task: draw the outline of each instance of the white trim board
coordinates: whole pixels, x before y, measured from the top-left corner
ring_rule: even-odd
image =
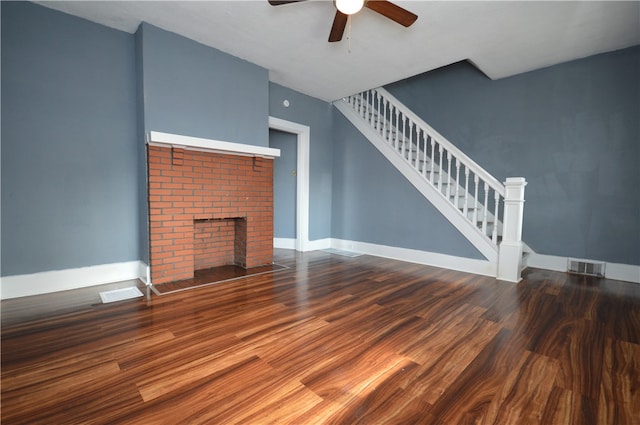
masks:
[[[403,261],[482,275],[496,277],[497,266],[486,260],[471,259],[443,254],[411,249],[354,241],[331,238],[318,239],[320,240],[309,241],[307,245],[307,251],[318,251],[331,248]],[[274,238],[274,248],[291,249],[295,249],[295,239],[279,238]]]
[[[285,249],[291,249],[295,250],[296,246],[296,239],[290,238],[274,238],[273,242],[273,246],[274,248]]]
[[[236,143],[174,134],[154,131],[149,131],[146,136],[146,140],[149,145],[160,146],[179,147],[192,150],[213,152],[227,154],[251,156],[259,156],[267,158],[280,157],[280,150],[268,147]]]
[[[146,280],[147,265],[140,261],[126,262],[107,264],[77,268],[42,272],[30,274],[0,277],[1,299],[9,299],[81,288],[135,279]]]
[[[331,238],[309,241],[308,250],[320,250],[331,248],[343,250],[426,265],[487,276],[496,277],[497,273],[497,266],[489,261],[472,259],[425,251],[361,242]],[[562,257],[538,254],[529,248],[525,250],[528,254],[527,266],[530,267],[562,272],[566,272],[568,257]],[[607,279],[620,280],[635,283],[640,283],[640,266],[605,262],[606,266],[605,274]],[[274,248],[293,249],[294,239],[284,239],[274,238]],[[571,257],[573,260],[603,262],[598,260],[579,259]]]
[[[324,238],[326,239],[321,239],[310,241],[309,240],[308,247],[307,251],[314,251],[326,249],[334,247],[333,246],[333,239],[329,238]]]
[[[326,238],[312,241],[307,241],[306,247],[306,251],[314,251],[326,249],[331,248],[331,238]],[[290,238],[274,238],[274,248],[285,249],[291,249],[296,250],[296,239]]]
[[[606,263],[605,272],[605,278],[609,279],[618,280],[636,283],[640,283],[640,266],[622,264],[590,259],[583,259],[572,257],[570,259],[580,261],[602,263]],[[569,257],[554,256],[541,254],[531,251],[527,260],[528,267],[538,268],[548,270],[563,272],[567,272],[567,264]]]
[[[296,232],[295,249],[302,252],[311,250],[309,246],[309,182],[310,178],[309,167],[310,137],[310,127],[300,124],[270,116],[268,121],[270,129],[296,134],[297,136],[297,179],[296,183],[297,189],[296,198],[297,202],[296,211]]]
[[[138,278],[146,285],[150,285],[151,283],[150,266],[145,263],[141,261],[138,261]]]
[[[497,265],[488,261],[472,259],[431,252],[353,241],[330,238],[321,241],[330,241],[330,248],[334,248],[376,256],[432,266],[493,277],[497,277]],[[582,259],[570,257],[574,260],[606,263],[605,275],[607,279],[617,280],[635,283],[640,283],[640,266],[608,262],[597,260]],[[566,272],[568,257],[562,257],[546,255],[536,253],[529,248],[528,252],[527,266],[553,271]],[[316,250],[327,248],[323,245]]]
[[[495,277],[497,271],[496,264],[485,260],[472,259],[425,251],[374,244],[370,243],[336,239],[331,239],[331,248],[339,249],[386,258],[393,259],[458,271],[493,277]]]

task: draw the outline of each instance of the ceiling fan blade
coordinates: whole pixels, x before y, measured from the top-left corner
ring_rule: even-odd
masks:
[[[305,0],[268,0],[269,4],[273,6],[277,6],[291,3],[295,3],[300,2]]]
[[[386,0],[370,0],[366,2],[365,6],[370,9],[402,25],[408,27],[414,23],[417,20],[418,16],[411,12]]]
[[[332,26],[328,41],[331,42],[336,42],[341,40],[347,23],[348,15],[336,10],[336,12]]]

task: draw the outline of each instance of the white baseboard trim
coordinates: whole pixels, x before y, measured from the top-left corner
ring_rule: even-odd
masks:
[[[409,262],[476,274],[495,277],[497,272],[497,266],[489,261],[472,259],[424,251],[353,241],[330,238],[316,240],[305,243],[305,251],[313,251],[331,248],[338,249]],[[295,249],[295,239],[274,238],[274,248]]]
[[[151,285],[150,266],[145,263],[141,261],[138,261],[138,278],[144,283],[148,286]]]
[[[319,250],[333,248],[404,261],[493,277],[497,276],[497,265],[485,260],[478,260],[424,251],[353,241],[330,238],[326,238],[309,242],[305,247],[305,251]],[[568,257],[539,254],[524,244],[527,254],[527,266],[530,267],[562,272],[566,272]],[[606,262],[599,260],[583,259],[570,257],[575,260],[591,262],[602,262],[606,263],[605,276],[609,279],[640,283],[640,266]],[[295,249],[295,239],[286,239],[274,238],[274,248]]]
[[[305,252],[314,251],[318,251],[324,249],[331,248],[331,241],[330,237],[325,239],[320,239],[313,241],[305,241],[303,245],[304,246],[303,251]],[[273,238],[273,248],[290,249],[296,249],[297,245],[297,240],[289,238]]]
[[[326,249],[331,247],[331,239],[329,238],[317,240],[304,242],[304,246],[303,251],[305,252]],[[286,238],[274,238],[273,245],[274,243],[274,248],[287,249],[296,249],[297,241],[296,239]]]
[[[325,249],[332,248],[333,246],[333,242],[331,242],[335,239],[329,238],[324,238],[326,239],[322,239],[310,241],[305,245],[305,251],[312,251]]]
[[[331,239],[331,248],[361,253],[386,258],[393,259],[459,271],[487,276],[495,277],[497,273],[497,268],[496,264],[483,260],[472,259],[425,251],[381,245],[363,242],[352,241],[337,239]]]
[[[605,277],[609,279],[618,280],[636,283],[640,283],[640,266],[630,265],[617,263],[613,263],[600,260],[586,259],[572,257],[570,259],[588,262],[595,262],[606,263],[605,272]],[[563,272],[567,272],[567,265],[568,257],[554,256],[530,252],[527,264],[530,267]]]
[[[274,248],[287,249],[295,249],[296,247],[296,239],[294,238],[274,238],[273,242]]]
[[[51,271],[22,275],[0,277],[0,299],[9,299],[42,294],[86,287],[129,280],[139,279],[146,283],[148,279],[148,266],[140,261],[125,262],[108,264],[70,269]]]

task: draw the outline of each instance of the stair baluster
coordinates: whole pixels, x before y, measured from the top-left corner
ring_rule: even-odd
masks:
[[[479,176],[476,174],[474,174],[474,201],[473,216],[472,223],[474,223],[474,225],[477,225],[477,221],[478,203],[478,194]]]
[[[377,109],[378,113],[378,115],[380,110],[381,112],[381,96],[376,92],[377,105]],[[378,117],[376,121],[376,130],[380,130],[382,126],[380,122],[381,120],[379,115]]]
[[[387,110],[388,104],[387,99],[383,100],[383,118],[382,135],[385,140],[388,140],[387,135]]]
[[[398,143],[400,139],[400,110],[397,109],[395,110],[396,114],[396,127],[395,125],[396,130],[395,137],[396,135],[395,141],[392,146],[396,149],[398,149]]]
[[[409,162],[412,163],[413,159],[413,127],[413,123],[409,118],[408,122],[409,126],[409,136],[408,147],[409,145],[408,158]],[[415,168],[415,163],[414,166]]]
[[[443,146],[440,142],[439,144],[439,165],[438,186],[438,190],[441,194],[442,193],[442,189],[443,167]]]
[[[494,193],[494,199],[495,203],[494,210],[494,219],[496,223],[499,219],[498,214],[499,216],[499,207],[500,195],[496,190]],[[498,227],[494,222],[493,229],[491,239],[496,245],[498,242]]]
[[[487,182],[484,182],[484,203],[482,222],[482,230],[483,234],[486,234],[487,229],[488,213],[488,199],[489,187]]]
[[[366,91],[365,94],[365,112],[364,116],[365,120],[371,124],[370,119],[369,111],[370,107],[370,96],[371,92],[370,91]]]
[[[423,144],[422,147],[423,156],[422,161],[422,174],[425,179],[426,179],[427,175],[427,168],[428,164],[427,157],[427,150],[428,146],[427,145],[428,137],[425,132],[421,128],[420,132],[422,135]]]
[[[447,199],[450,199],[451,191],[451,186],[452,182],[451,177],[452,179],[451,172],[451,165],[452,157],[449,151],[446,152],[447,166],[447,175],[448,177],[446,191],[446,195]]]
[[[454,201],[453,201],[456,208],[459,209],[459,193],[460,185],[456,183],[455,188],[455,197]],[[456,174],[455,181],[457,182],[461,181],[459,180],[460,170],[460,161],[456,159],[455,163],[456,165]]]
[[[463,215],[468,218],[468,209],[469,187],[469,169],[466,165],[465,168],[465,183],[463,188],[464,190],[464,200]]]
[[[430,178],[429,180],[432,185],[434,185],[434,181],[435,161],[435,141],[432,136],[430,136],[431,146],[431,155],[430,157],[431,161]]]

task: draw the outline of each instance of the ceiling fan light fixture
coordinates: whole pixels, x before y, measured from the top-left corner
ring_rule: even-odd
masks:
[[[337,9],[344,14],[349,15],[354,14],[358,12],[363,8],[364,4],[364,0],[335,0],[335,4]]]

